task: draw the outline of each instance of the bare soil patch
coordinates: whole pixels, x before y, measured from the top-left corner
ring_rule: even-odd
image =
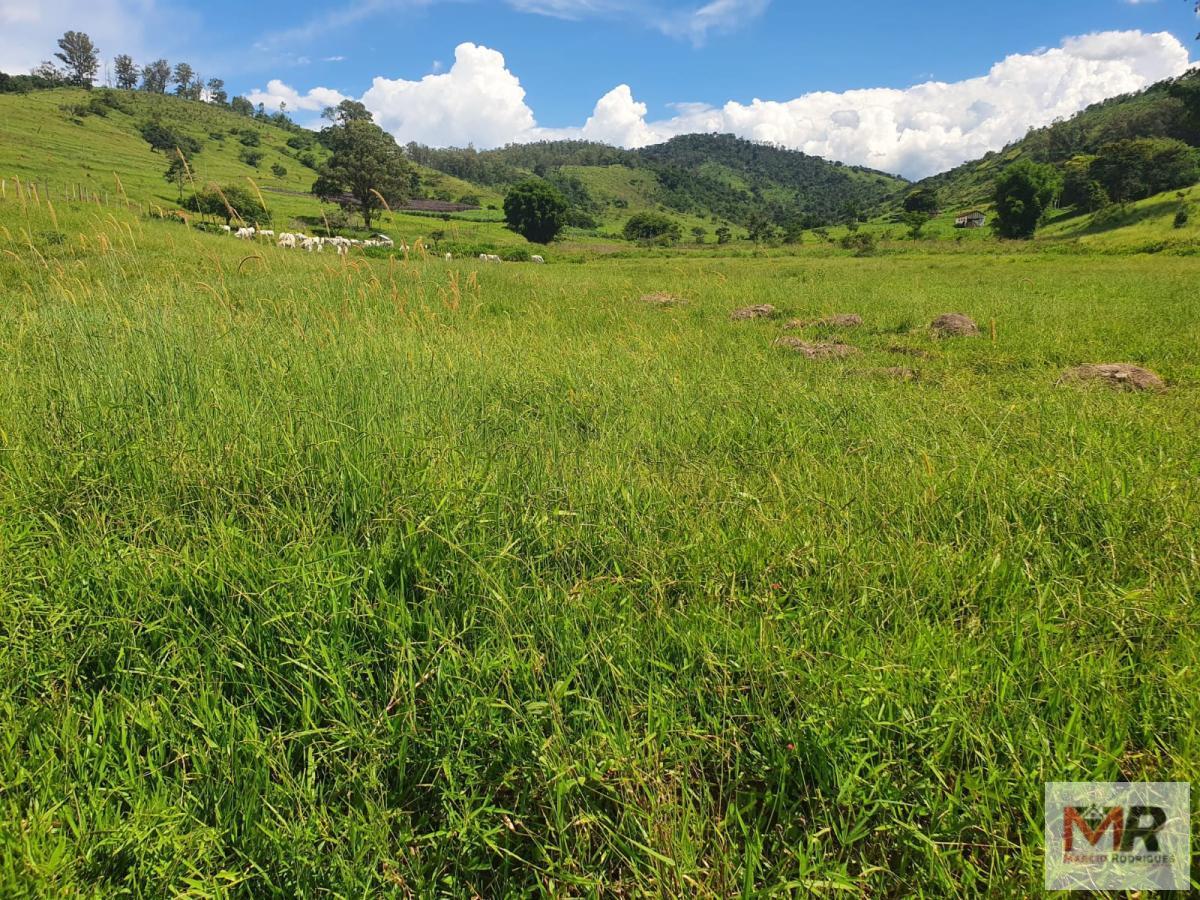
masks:
[[[744,321],[762,318],[775,318],[779,314],[777,309],[773,306],[769,304],[751,306],[736,310],[731,313],[731,320],[736,321]]]
[[[1164,380],[1155,372],[1129,364],[1088,364],[1069,369],[1060,378],[1059,383],[1091,384],[1103,384],[1120,390],[1133,391],[1163,391],[1166,387]]]
[[[931,324],[931,328],[940,336],[972,336],[980,334],[979,326],[970,317],[960,313],[951,313],[938,316]]]
[[[810,342],[794,337],[781,337],[776,341],[775,345],[815,360],[838,359],[860,354],[860,350],[856,347],[842,343],[826,342]]]

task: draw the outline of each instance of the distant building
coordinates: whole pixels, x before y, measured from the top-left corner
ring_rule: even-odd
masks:
[[[987,218],[985,213],[975,210],[956,217],[955,224],[955,228],[981,228],[985,226],[987,222]]]

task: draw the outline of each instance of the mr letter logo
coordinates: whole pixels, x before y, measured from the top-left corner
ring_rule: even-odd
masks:
[[[1046,856],[1046,889],[1051,890],[1186,890],[1189,885],[1190,855],[1190,786],[1186,784],[1148,783],[1098,784],[1084,783],[1051,783],[1046,786],[1045,798]]]

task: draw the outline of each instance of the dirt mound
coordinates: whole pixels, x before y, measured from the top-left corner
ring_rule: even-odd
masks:
[[[762,304],[738,309],[731,313],[731,320],[736,321],[743,321],[761,318],[773,318],[778,315],[778,311],[774,306],[767,304]]]
[[[690,302],[686,299],[669,293],[661,292],[657,292],[641,296],[640,302],[650,305],[660,307],[669,307],[685,305]]]
[[[963,314],[953,313],[938,316],[931,324],[931,328],[941,336],[971,336],[980,334],[980,330],[977,324],[969,317]]]
[[[1163,391],[1166,387],[1165,382],[1158,374],[1146,369],[1129,364],[1089,364],[1066,370],[1058,383],[1101,383],[1121,390],[1136,391]]]
[[[776,346],[801,354],[810,359],[837,359],[844,358],[862,353],[858,348],[843,343],[809,342],[793,337],[783,337],[774,342]]]

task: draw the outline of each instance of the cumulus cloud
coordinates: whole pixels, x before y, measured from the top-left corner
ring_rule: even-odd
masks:
[[[294,112],[299,111],[320,113],[327,107],[335,106],[342,101],[351,98],[333,89],[321,87],[314,88],[303,94],[278,79],[269,80],[266,90],[256,89],[246,96],[254,104],[262,104],[266,109],[277,110],[286,104],[286,109]]]
[[[665,120],[647,121],[631,94],[614,92],[601,101],[587,127],[600,134],[609,126],[627,136],[621,143],[634,147],[686,133],[720,131],[790,147],[816,155],[920,178],[1000,148],[1023,135],[1027,130],[1071,115],[1094,102],[1139,89],[1189,69],[1188,49],[1169,33],[1109,32],[1066,39],[1061,47],[1030,54],[1013,55],[993,66],[987,75],[955,83],[929,82],[904,89],[879,88],[838,93],[817,92],[786,101],[756,99],[747,104],[731,101],[720,107],[692,106]]]
[[[497,51],[470,43],[457,46],[453,65],[445,73],[428,75],[418,81],[377,77],[361,99],[382,127],[396,135],[400,140],[445,145],[462,145],[473,143],[483,147],[496,146],[533,133],[536,125],[533,112],[525,102],[525,91],[517,77],[507,69],[503,55]]]
[[[1182,73],[1190,67],[1188,49],[1170,33],[1103,32],[1064,39],[1060,47],[1007,57],[983,76],[952,83],[931,81],[903,89],[884,88],[807,94],[790,100],[731,101],[723,105],[677,104],[669,118],[652,119],[629,85],[619,85],[600,99],[583,126],[556,129],[539,127],[518,77],[508,69],[501,52],[473,44],[460,44],[451,70],[415,81],[377,78],[361,99],[382,126],[403,142],[487,147],[548,138],[583,138],[629,147],[645,146],[685,133],[731,133],[833,159],[920,178],[998,149],[1034,128],[1071,115],[1090,104]],[[251,96],[285,98],[290,109],[307,108],[302,101],[317,102],[319,88],[302,95],[280,82],[272,82],[267,91]],[[572,4],[574,0],[537,0],[544,3]]]

